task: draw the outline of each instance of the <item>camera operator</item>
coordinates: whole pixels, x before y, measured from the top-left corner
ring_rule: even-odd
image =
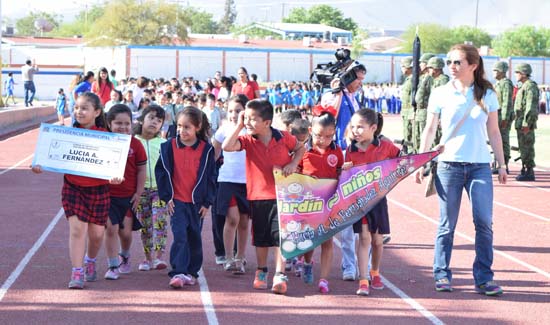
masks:
[[[339,77],[332,80],[330,84],[332,90],[324,94],[321,100],[322,107],[332,106],[335,110],[337,123],[336,125],[335,142],[344,150],[348,147],[345,138],[345,130],[352,116],[356,110],[360,109],[360,106],[356,99],[356,92],[362,88],[362,82],[366,74],[366,68],[355,60]],[[341,231],[340,236],[342,255],[342,262],[343,280],[352,281],[356,280],[355,236],[352,226]]]

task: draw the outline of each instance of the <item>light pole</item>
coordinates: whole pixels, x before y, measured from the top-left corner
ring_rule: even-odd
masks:
[[[1,47],[2,28],[3,26],[2,17],[2,13],[1,9],[2,5],[1,0],[0,1],[0,85],[2,85],[2,59],[1,52],[2,54]],[[0,107],[4,107],[4,105],[2,97],[3,97],[2,90],[3,87],[0,87]]]

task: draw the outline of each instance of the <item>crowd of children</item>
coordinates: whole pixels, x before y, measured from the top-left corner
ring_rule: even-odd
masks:
[[[191,78],[180,83],[177,79],[153,81],[143,77],[131,84],[121,82],[111,90],[109,98],[92,93],[93,73],[72,89],[74,127],[133,135],[130,146],[124,178],[107,181],[88,177],[65,175],[61,201],[70,226],[69,246],[72,270],[69,288],[83,289],[85,282],[97,281],[96,257],[104,240],[107,257],[107,269],[104,279],[115,280],[133,270],[130,258],[133,231],[140,230],[144,259],[137,267],[140,271],[161,270],[169,267],[169,286],[176,288],[196,284],[203,261],[201,232],[204,218],[211,212],[217,262],[223,270],[235,274],[245,274],[247,262],[245,252],[251,222],[252,241],[256,254],[256,268],[253,289],[268,289],[269,274],[268,257],[270,247],[274,247],[275,262],[271,291],[280,295],[287,292],[288,273],[293,267],[306,284],[313,284],[313,250],[299,259],[285,262],[280,255],[277,204],[272,168],[281,167],[284,176],[299,172],[316,177],[337,178],[341,170],[356,165],[394,157],[399,154],[399,149],[380,136],[382,116],[373,110],[361,109],[354,114],[350,123],[345,154],[335,141],[336,117],[327,112],[311,118],[311,109],[320,95],[320,86],[301,83],[272,84],[265,93],[266,99],[250,99],[243,94],[231,93],[231,78],[216,75],[203,88]],[[379,272],[382,253],[382,235],[389,233],[387,203],[383,201],[353,227],[361,234],[357,253],[360,276],[358,295],[368,295],[370,286],[374,289],[383,289]],[[318,289],[322,294],[330,292],[328,279],[332,264],[333,248],[332,239],[322,243]],[[164,259],[169,227],[173,235],[168,264]],[[57,107],[65,107],[68,100],[60,88]],[[277,113],[284,127],[281,131],[272,123]],[[369,249],[372,244],[372,268],[368,271]],[[221,88],[228,92],[225,100],[218,97]],[[41,166],[33,166],[33,171],[40,174]]]

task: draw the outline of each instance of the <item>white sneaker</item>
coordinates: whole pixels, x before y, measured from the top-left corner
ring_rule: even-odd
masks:
[[[120,268],[114,267],[110,267],[106,273],[104,277],[105,279],[110,280],[115,280],[119,279],[120,274],[119,269]]]
[[[138,270],[143,271],[150,271],[151,269],[151,265],[149,261],[146,260],[139,264],[138,269]]]
[[[216,256],[215,261],[216,264],[218,265],[222,265],[226,264],[227,260],[226,260],[225,256]]]

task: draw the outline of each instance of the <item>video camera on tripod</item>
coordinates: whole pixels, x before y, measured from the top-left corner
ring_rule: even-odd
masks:
[[[349,49],[339,48],[334,54],[337,60],[336,62],[320,63],[315,68],[310,77],[311,81],[321,84],[322,89],[331,88],[330,84],[333,79],[338,78],[340,79],[340,84],[337,90],[341,90],[357,79],[357,70],[367,71],[365,67],[357,61],[352,60],[350,56],[351,53]]]

